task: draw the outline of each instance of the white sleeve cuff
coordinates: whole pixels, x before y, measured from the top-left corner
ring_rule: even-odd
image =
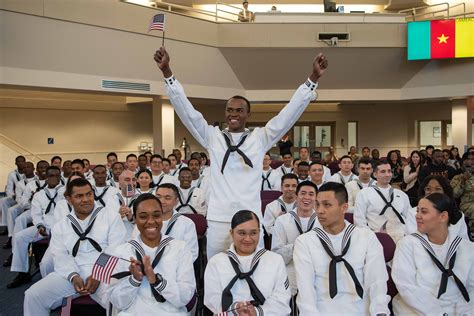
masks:
[[[173,85],[176,80],[176,79],[174,75],[170,76],[172,77],[164,78],[165,83],[168,85]]]

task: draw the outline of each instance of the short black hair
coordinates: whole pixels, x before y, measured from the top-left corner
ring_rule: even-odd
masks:
[[[76,178],[68,183],[66,187],[66,190],[64,194],[66,196],[71,196],[74,187],[78,187],[89,186],[92,191],[92,187],[91,183],[84,178]]]
[[[189,171],[191,173],[192,173],[191,169],[188,167],[182,167],[179,171],[178,176],[181,175],[182,172]]]
[[[309,165],[310,166],[308,162],[304,161],[301,161],[298,165],[298,167],[302,166],[303,167],[307,166],[309,169]]]
[[[75,159],[71,162],[71,166],[73,164],[77,164],[81,165],[82,168],[86,168],[85,167],[84,163],[82,159]]]
[[[248,99],[244,97],[239,95],[234,95],[236,96],[233,96],[226,101],[226,105],[229,104],[227,103],[233,99],[242,100],[246,103],[244,104],[246,104],[248,113],[250,113],[251,109],[251,107],[250,103]]]
[[[137,159],[137,156],[135,154],[131,153],[132,154],[128,154],[126,157],[126,161],[127,160],[131,157],[133,157]]]
[[[362,157],[358,159],[357,164],[358,168],[360,165],[361,164],[371,164],[372,162],[370,158],[366,158]]]
[[[60,174],[61,172],[61,171],[59,167],[55,166],[48,166],[47,171],[46,169],[46,174],[48,174],[50,170],[55,170],[59,172]]]
[[[38,167],[42,162],[42,164],[46,163],[49,167],[49,163],[45,160],[41,160],[37,162],[36,167],[37,169]]]
[[[145,173],[146,173],[151,177],[149,178],[153,179],[153,176],[150,170],[146,169],[142,169],[138,171],[135,175],[136,178],[138,178],[140,174]]]
[[[116,162],[112,164],[112,167],[113,169],[116,164],[121,164],[124,169],[124,163],[117,161]]]
[[[154,160],[152,159],[159,158],[161,161],[163,159],[161,155],[155,154],[154,154],[150,157],[150,161]]]
[[[146,155],[145,154],[141,154],[137,157],[139,158],[143,158],[141,157],[146,158]]]
[[[51,164],[52,164],[54,160],[59,159],[62,163],[62,158],[59,156],[53,156],[51,159]]]
[[[82,159],[82,160],[85,165],[86,160],[90,165],[90,160],[86,158]]]
[[[281,183],[283,184],[284,181],[288,179],[293,179],[297,181],[298,183],[298,177],[293,173],[288,173],[284,175],[281,178]]]
[[[341,163],[343,159],[347,159],[351,160],[352,163],[352,158],[348,155],[344,155],[339,159],[339,163]]]
[[[179,191],[176,185],[169,183],[163,183],[165,184],[161,184],[157,187],[155,192],[156,192],[161,188],[170,189],[175,193],[177,200],[179,197]]]
[[[248,221],[255,220],[253,219],[257,220],[258,226],[260,230],[260,221],[257,215],[253,212],[249,210],[238,210],[240,211],[236,212],[232,218],[231,223],[231,229],[233,229],[237,226]]]
[[[434,150],[435,149],[433,145],[427,145],[425,148],[425,150],[432,149]]]
[[[320,165],[324,166],[324,164],[322,160],[314,160],[316,161],[312,161],[310,165],[310,167],[317,164]]]
[[[96,165],[93,169],[93,171],[94,171],[99,168],[103,168],[106,169],[106,167],[104,165],[100,164]],[[115,163],[114,164],[115,166]]]
[[[378,168],[382,165],[388,164],[390,165],[389,161],[385,159],[381,159],[381,160],[376,161],[373,167],[374,167],[374,172],[378,171]]]
[[[296,194],[298,194],[302,187],[309,186],[315,189],[316,195],[318,192],[318,188],[316,184],[315,184],[311,181],[306,180],[299,183],[296,190]]]
[[[362,149],[363,152],[365,149],[366,149],[370,151],[370,148],[366,146],[365,145]]]
[[[199,159],[195,158],[190,158],[188,161],[188,166],[192,160],[193,160],[197,161],[200,166],[200,162]]]
[[[147,151],[142,154],[146,156],[148,154],[152,155],[154,154],[150,151]]]
[[[111,152],[109,153],[108,153],[106,158],[108,158],[112,156],[116,158],[117,160],[118,158],[118,157],[116,153],[115,152]]]
[[[340,205],[346,203],[348,203],[348,193],[346,188],[343,184],[334,182],[328,182],[324,184],[319,188],[319,193],[324,192],[334,192],[335,196],[338,201]]]
[[[175,157],[173,158],[177,159],[177,156],[174,154],[170,154],[166,157],[170,158],[168,157]]]
[[[162,162],[167,162],[169,165],[171,163],[169,159],[167,158],[162,158]]]
[[[20,155],[16,157],[15,160],[16,162],[18,159],[22,159],[26,161],[26,158],[22,155]]]
[[[294,165],[299,161],[301,161],[301,159],[297,158],[294,159],[292,164]]]
[[[139,206],[142,202],[149,200],[156,200],[159,205],[161,210],[162,210],[162,206],[161,202],[154,194],[148,193],[144,193],[134,200],[132,208],[134,218],[136,218],[136,213]]]

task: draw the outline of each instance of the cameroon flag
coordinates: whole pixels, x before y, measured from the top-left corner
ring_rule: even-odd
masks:
[[[465,18],[463,19],[438,20],[413,22],[408,22],[408,60],[434,59],[447,58],[455,58],[474,57],[474,18]]]

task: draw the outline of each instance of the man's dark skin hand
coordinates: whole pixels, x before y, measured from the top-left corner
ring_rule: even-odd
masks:
[[[154,54],[154,59],[157,64],[158,68],[162,71],[164,77],[167,78],[171,77],[173,73],[172,72],[170,66],[170,57],[168,53],[164,47],[160,47]],[[325,56],[321,52],[313,59],[313,67],[312,72],[309,78],[312,82],[316,83],[326,70],[328,66],[328,62]]]

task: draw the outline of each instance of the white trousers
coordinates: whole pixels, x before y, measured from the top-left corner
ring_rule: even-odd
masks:
[[[16,204],[16,202],[13,198],[9,197],[4,197],[0,199],[0,203],[1,215],[2,215],[1,219],[0,226],[6,226],[7,224],[7,212],[9,208]]]
[[[12,272],[29,272],[29,265],[28,248],[30,243],[46,238],[46,237],[39,234],[38,230],[35,226],[31,226],[14,234],[14,238],[12,240],[12,251],[13,255],[11,269]]]
[[[52,254],[50,250],[52,248],[48,247],[39,265],[40,265],[40,272],[42,277],[44,278],[48,275],[54,271],[54,262]]]
[[[232,243],[232,240],[230,232],[231,226],[230,222],[221,222],[209,220],[208,223],[207,234],[207,243],[206,248],[207,256],[208,260],[218,253],[227,251]],[[260,231],[259,247],[264,247],[263,234],[263,225]]]
[[[28,224],[32,223],[31,210],[29,209],[20,214],[15,220],[15,222],[13,236],[18,232],[23,230],[27,228]]]
[[[18,216],[24,211],[24,208],[17,204],[7,209],[6,218],[8,230],[8,237],[12,237],[13,235],[15,225],[15,221]]]
[[[62,302],[62,298],[76,294],[73,284],[55,272],[54,272],[34,284],[25,292],[24,305],[24,316],[49,316],[51,310],[60,306]],[[92,296],[90,297],[105,308],[105,287],[101,283],[97,290]]]

